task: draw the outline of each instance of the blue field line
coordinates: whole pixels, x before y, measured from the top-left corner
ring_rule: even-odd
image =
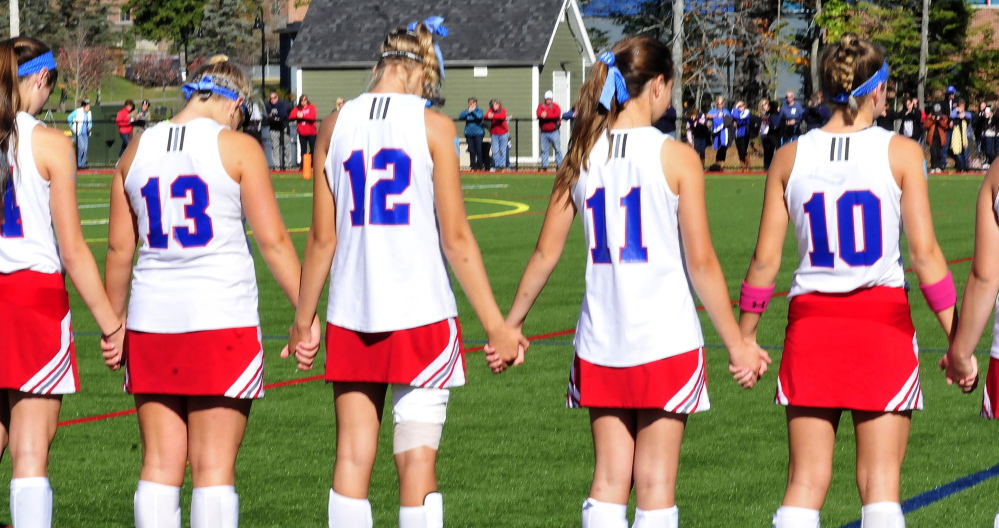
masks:
[[[902,503],[902,509],[904,513],[909,513],[930,505],[999,475],[999,463],[989,468],[958,479],[910,498]],[[860,528],[861,520],[857,520],[845,525],[839,528]]]

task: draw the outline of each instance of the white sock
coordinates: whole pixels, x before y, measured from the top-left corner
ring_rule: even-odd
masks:
[[[862,515],[861,528],[905,528],[904,516],[900,504],[896,502],[878,502],[866,505],[862,507]]]
[[[191,528],[238,528],[239,499],[234,486],[210,486],[193,489],[191,505]]]
[[[438,492],[434,492],[427,495],[424,501],[424,505],[420,507],[400,507],[399,520],[399,528],[443,528],[443,502],[442,495]]]
[[[994,528],[999,528],[999,514],[996,515],[994,522]]]
[[[135,528],[181,528],[180,491],[180,487],[172,486],[140,480],[134,495],[134,508]]]
[[[678,509],[676,505],[670,508],[654,510],[648,510],[636,509],[635,521],[632,528],[678,528]]]
[[[627,505],[608,503],[589,498],[584,501],[582,509],[582,528],[628,528],[628,524],[626,516]]]
[[[342,496],[331,489],[328,508],[329,520],[329,528],[372,528],[373,522],[370,503],[367,499],[355,499]]]
[[[819,510],[789,506],[781,506],[777,511],[773,517],[773,528],[819,528],[820,524]]]
[[[19,528],[51,528],[52,518],[52,491],[47,477],[30,477],[26,478],[18,478],[10,480],[10,506],[13,525]]]

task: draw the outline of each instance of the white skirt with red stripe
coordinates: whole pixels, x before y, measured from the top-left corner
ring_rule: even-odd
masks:
[[[67,394],[79,391],[79,379],[69,306],[69,299],[63,274],[47,274],[26,270],[8,274],[0,274],[0,389],[10,389],[33,394]]]
[[[260,398],[264,395],[263,380],[263,351],[259,326],[172,334],[150,333],[127,330],[125,337],[125,391],[134,394],[165,394],[191,396],[223,396],[242,399]]]
[[[324,379],[328,382],[363,382],[407,385],[425,388],[448,388],[465,385],[465,365],[462,348],[461,329],[457,318],[450,318],[445,320],[416,328],[376,333],[363,333],[327,324],[327,359]]]
[[[708,410],[710,406],[707,389],[706,366],[704,350],[701,348],[641,365],[621,368],[597,365],[575,356],[570,374],[567,398],[567,408],[606,408],[659,409],[678,414],[690,414]]]

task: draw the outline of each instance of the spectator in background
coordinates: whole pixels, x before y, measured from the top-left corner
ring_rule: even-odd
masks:
[[[315,156],[315,147],[317,132],[317,110],[310,102],[306,94],[302,94],[299,99],[298,104],[290,111],[290,119],[297,121],[297,131],[302,157],[307,153]]]
[[[483,122],[484,112],[477,105],[477,98],[473,97],[468,99],[468,107],[459,114],[458,119],[465,121],[464,133],[470,160],[470,166],[471,170],[482,170],[484,166],[482,154],[482,144],[484,135]]]
[[[794,92],[788,91],[785,98],[785,104],[780,108],[779,115],[781,119],[781,145],[794,140],[800,135],[800,124],[803,114],[803,109],[801,103],[796,101]]]
[[[823,97],[820,91],[809,100],[808,108],[805,109],[802,116],[802,120],[805,124],[808,131],[822,127],[828,122],[832,114],[830,109],[823,102]]]
[[[744,101],[738,101],[735,106],[732,115],[735,125],[735,142],[743,171],[748,171],[749,167],[748,148],[751,137],[750,130],[752,119],[751,111],[747,108]]]
[[[124,107],[116,113],[116,122],[122,142],[119,154],[119,158],[123,154],[131,139],[133,131],[132,119],[131,115],[135,108],[134,102],[130,98],[124,102]]]
[[[243,124],[243,131],[249,134],[257,140],[263,148],[264,143],[262,135],[263,113],[261,109],[261,105],[256,99],[252,99],[249,103],[249,114],[248,122]],[[269,154],[265,149],[265,155]]]
[[[143,100],[139,108],[132,111],[130,115],[133,127],[132,130],[132,140],[139,137],[151,121],[150,102],[147,100]]]
[[[562,164],[562,155],[560,141],[560,131],[562,111],[558,104],[553,101],[553,92],[549,89],[544,95],[545,99],[537,108],[536,113],[539,123],[541,142],[541,170],[547,170],[549,161],[549,149],[553,147],[555,154],[555,170]]]
[[[91,110],[91,104],[89,99],[82,99],[81,106],[69,114],[67,118],[77,149],[77,167],[81,169],[86,168],[87,162],[87,154],[89,142],[89,137],[92,131],[93,120]]]
[[[895,113],[889,109],[885,106],[881,113],[875,120],[875,124],[880,127],[887,130],[894,132]]]
[[[721,97],[717,97],[715,103],[715,108],[710,110],[707,116],[711,123],[712,143],[716,153],[714,166],[708,170],[722,170],[725,161],[727,156],[727,149],[731,142],[732,138],[731,130],[733,127],[733,122],[731,112],[724,107],[725,100]]]
[[[972,121],[973,134],[980,157],[984,158],[984,144],[983,140],[984,124],[985,119],[984,112],[988,105],[984,101],[980,101],[977,113],[974,114]]]
[[[906,107],[901,116],[901,124],[899,132],[901,135],[914,140],[922,144],[923,128],[922,124],[925,117],[918,104],[918,98],[910,98],[906,100]]]
[[[983,169],[988,169],[993,161],[999,156],[999,116],[994,115],[990,107],[986,107],[983,113],[982,128],[982,134],[984,157]]]
[[[952,85],[947,87],[946,92],[947,114],[950,115],[957,107],[956,93],[956,88]]]
[[[973,118],[973,115],[965,109],[965,101],[962,99],[957,102],[956,108],[952,111],[950,116],[951,128],[951,138],[949,146],[949,150],[955,161],[955,170],[963,172],[968,170],[968,150],[972,136],[972,130],[970,125]]]
[[[665,134],[676,140],[676,128],[677,114],[676,109],[670,106],[662,116],[652,124],[653,126]]]
[[[269,137],[271,144],[271,156],[272,168],[279,167],[283,169],[287,167],[291,160],[287,159],[285,155],[286,146],[290,143],[290,137],[287,130],[289,115],[289,111],[287,103],[279,98],[278,93],[272,92],[265,104],[265,111],[269,128]]]
[[[781,139],[780,132],[780,122],[781,118],[779,114],[776,110],[776,104],[772,104],[769,99],[765,98],[760,101],[758,106],[760,119],[760,130],[759,134],[763,151],[763,165],[764,171],[768,171],[776,149],[780,145]]]
[[[707,116],[695,108],[691,108],[686,121],[687,131],[687,140],[694,148],[701,158],[702,164],[705,160],[705,154],[708,142],[711,138],[711,129],[708,125]]]
[[[490,130],[491,134],[493,167],[491,170],[496,170],[508,168],[509,127],[508,127],[506,110],[502,106],[500,100],[494,98],[490,103],[490,108],[485,112],[484,119],[491,120],[491,126]]]
[[[944,150],[947,145],[948,131],[950,128],[950,121],[947,113],[944,112],[942,103],[937,103],[933,105],[933,111],[928,115],[924,121],[924,127],[926,131],[926,140],[930,147],[931,158],[930,169],[930,173],[939,173],[946,165],[946,158],[944,154]]]

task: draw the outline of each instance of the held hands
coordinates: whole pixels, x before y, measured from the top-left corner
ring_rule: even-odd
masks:
[[[972,393],[977,386],[978,382],[978,365],[977,361],[973,356],[966,359],[960,357],[951,350],[949,350],[941,359],[938,364],[941,370],[945,370],[946,381],[949,386],[957,383],[963,393]]]
[[[281,350],[280,357],[283,359],[292,355],[291,351],[294,351],[294,355],[298,363],[298,370],[307,371],[312,369],[314,360],[318,353],[321,340],[320,323],[319,323],[318,315],[313,318],[311,325],[303,326],[296,323],[289,330],[289,339],[288,344]]]
[[[124,322],[122,322],[119,328],[108,334],[102,334],[100,344],[102,351],[102,356],[107,367],[113,371],[119,370],[123,364],[124,350],[124,337],[125,333]]]
[[[488,342],[484,349],[484,359],[494,374],[501,373],[511,366],[518,366],[524,362],[525,354],[531,344],[522,334],[520,328],[504,324],[502,328],[488,336]]]
[[[729,370],[736,382],[745,389],[750,389],[767,371],[772,361],[768,353],[759,346],[754,339],[744,337],[737,345],[729,350],[730,361]]]

